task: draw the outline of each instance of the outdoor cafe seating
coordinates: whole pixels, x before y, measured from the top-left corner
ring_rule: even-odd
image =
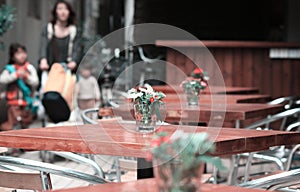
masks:
[[[42,185],[33,184],[34,188],[38,190],[52,189],[50,175],[55,174],[84,180],[94,185],[86,188],[86,190],[99,190],[98,185],[106,185],[111,182],[101,168],[93,163],[93,158],[88,161],[84,156],[81,160],[80,155],[69,153],[88,154],[96,155],[101,154],[109,154],[114,156],[114,167],[116,167],[116,179],[120,184],[115,183],[111,185],[117,189],[124,187],[121,177],[124,172],[124,168],[139,172],[139,160],[145,158],[143,151],[146,144],[142,142],[143,134],[128,132],[127,139],[123,140],[121,135],[122,123],[131,130],[135,125],[132,111],[126,111],[125,92],[117,92],[116,99],[109,100],[111,107],[89,109],[82,112],[82,119],[85,124],[71,127],[67,126],[53,127],[39,129],[17,130],[0,133],[0,145],[4,147],[20,147],[35,150],[48,150],[75,161],[82,163],[87,163],[96,171],[94,175],[60,167],[46,163],[42,163],[20,158],[0,156],[1,167],[6,169],[1,175],[10,175],[17,178],[29,178],[29,174],[15,176],[17,167],[38,171],[31,175],[36,184],[39,179]],[[253,191],[257,190],[252,188],[293,191],[297,189],[289,186],[298,186],[300,174],[297,168],[298,157],[299,139],[300,135],[296,132],[299,128],[299,108],[295,108],[298,97],[281,98],[269,103],[249,104],[236,102],[255,102],[259,96],[243,95],[238,100],[238,95],[233,96],[227,95],[230,106],[226,112],[224,120],[237,128],[223,128],[218,134],[216,142],[216,155],[225,161],[229,159],[228,172],[227,184]],[[182,124],[180,116],[174,114],[174,110],[182,110],[181,115],[191,112],[199,111],[200,114],[213,114],[213,110],[220,111],[220,108],[210,109],[205,106],[212,101],[208,99],[203,100],[199,107],[177,109],[174,103],[175,97],[166,104],[165,123],[158,125],[169,131],[178,126],[182,126],[183,129],[193,131],[194,127],[201,130],[206,127],[199,127],[188,123]],[[281,171],[267,176],[253,177],[252,167],[262,165],[257,159],[261,159],[270,164],[276,157],[275,163],[283,162],[278,165]],[[210,192],[211,188],[227,183],[218,183],[221,171],[213,168],[204,182],[213,184],[209,185],[203,184],[203,188]],[[9,182],[0,183],[3,187],[25,188],[21,181],[13,183]],[[270,150],[274,151],[283,150],[286,154],[284,159],[280,156],[270,156]],[[150,187],[157,185],[150,179],[145,179],[145,185]],[[186,122],[202,120],[207,121],[204,117],[192,119],[182,119]],[[110,144],[109,139],[113,138],[120,143],[115,146]],[[139,184],[143,179],[136,182],[132,181],[132,186],[138,188]],[[97,144],[96,137],[103,137],[101,143]],[[247,123],[249,117],[258,120]],[[31,138],[35,138],[34,144],[30,144]],[[78,131],[79,136],[73,135],[76,133],[70,129]],[[130,145],[139,147],[131,149]],[[96,129],[104,131],[96,133]],[[91,150],[91,146],[99,147]],[[127,151],[121,151],[124,146]],[[110,135],[106,139],[105,133]],[[214,98],[219,102],[218,96]],[[279,130],[274,131],[273,126]],[[91,128],[91,133],[86,131]],[[17,139],[20,143],[14,143]],[[240,119],[238,124],[236,118]],[[132,142],[127,142],[128,138]],[[252,104],[253,108],[249,108]]]

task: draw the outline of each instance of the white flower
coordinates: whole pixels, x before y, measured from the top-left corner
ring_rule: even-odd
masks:
[[[140,87],[139,90],[145,93],[150,94],[155,94],[153,88],[152,89],[151,85],[147,84],[144,85],[145,88]]]
[[[128,94],[128,98],[131,99],[135,99],[142,96],[144,94],[140,93],[130,93],[132,94]]]
[[[147,90],[141,87],[139,87],[139,90],[146,93],[147,91]]]
[[[206,81],[208,81],[210,79],[209,76],[205,76],[202,78]]]
[[[151,85],[147,84],[143,85],[147,88],[147,92],[151,93],[154,92],[154,91]]]
[[[132,89],[128,90],[128,94],[136,93],[136,89],[134,88],[130,88]]]

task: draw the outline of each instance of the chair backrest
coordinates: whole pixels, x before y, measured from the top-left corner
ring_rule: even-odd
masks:
[[[83,120],[83,123],[86,124],[97,124],[97,122],[89,117],[90,114],[98,113],[99,109],[100,108],[90,108],[92,109],[87,109],[81,112],[81,116]]]
[[[245,127],[247,129],[251,129],[260,128],[258,127],[265,125],[267,129],[269,125],[269,124],[276,121],[281,120],[282,120],[282,124],[281,125],[280,130],[282,130],[286,122],[287,117],[290,117],[295,115],[299,115],[300,113],[300,108],[294,108],[296,109],[292,109],[273,115],[272,115],[266,118],[253,123]]]
[[[37,171],[44,173],[54,174],[57,175],[74,179],[77,179],[86,181],[92,184],[94,184],[107,183],[108,181],[98,176],[94,175],[87,174],[76,170],[63,167],[52,164],[35,161],[22,158],[13,157],[5,156],[0,156],[0,164],[3,168],[3,165],[7,165],[25,169]]]
[[[49,174],[47,174],[43,176],[41,173],[37,172],[21,172],[4,170],[0,170],[0,185],[1,187],[17,189],[37,190],[41,191],[43,190],[52,189],[51,181],[50,178]],[[47,179],[47,182],[43,181],[43,179]],[[49,184],[46,186],[44,185]]]
[[[281,97],[273,100],[267,103],[270,104],[274,105],[279,104],[285,104],[285,109],[289,109],[295,104],[296,104],[297,101],[300,100],[300,96],[289,96],[285,97]]]
[[[289,125],[286,129],[286,131],[298,131],[299,133],[300,129],[300,120],[298,120],[298,121]]]

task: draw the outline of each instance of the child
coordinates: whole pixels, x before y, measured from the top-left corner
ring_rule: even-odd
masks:
[[[0,130],[6,131],[7,130],[12,130],[19,122],[23,129],[28,126],[32,121],[35,108],[33,107],[34,101],[33,96],[33,92],[34,88],[38,85],[38,78],[37,73],[33,65],[29,64],[27,60],[27,54],[25,46],[15,43],[11,45],[9,51],[9,64],[6,65],[3,71],[0,76],[0,83],[5,84],[6,86],[6,97],[8,105],[8,112],[7,121],[0,125]]]
[[[80,70],[80,75],[78,83],[78,89],[77,87],[78,93],[78,105],[80,110],[84,110],[90,108],[92,108],[96,106],[96,103],[100,101],[100,93],[99,86],[96,79],[91,73],[91,66],[87,65],[84,65]]]

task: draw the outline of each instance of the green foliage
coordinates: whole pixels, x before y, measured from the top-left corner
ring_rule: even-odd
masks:
[[[12,28],[12,25],[15,20],[15,15],[13,14],[14,8],[13,8],[10,6],[2,5],[0,8],[0,37],[4,35],[8,30]],[[0,41],[0,49],[4,50],[4,45],[2,41]]]
[[[170,138],[165,132],[161,132],[154,136],[153,140],[151,142],[152,150],[151,148],[152,157],[157,164],[156,171],[157,176],[167,185],[163,186],[168,190],[161,190],[164,191],[179,192],[196,191],[197,186],[193,184],[193,181],[200,179],[201,173],[201,165],[204,163],[208,163],[213,165],[220,169],[224,169],[219,158],[211,156],[211,154],[214,150],[214,146],[213,142],[208,139],[208,133],[184,133],[181,131],[176,131]]]
[[[182,162],[184,168],[189,169],[194,167],[192,166],[198,166],[201,162],[210,163],[216,166],[221,169],[222,167],[220,160],[210,155],[214,150],[214,146],[213,142],[208,139],[208,133],[184,133],[181,131],[177,131],[170,139],[165,132],[160,133],[160,134],[155,136],[153,140],[151,145],[155,147],[151,151],[154,158],[160,159],[161,162],[167,162],[174,159],[179,158]]]

